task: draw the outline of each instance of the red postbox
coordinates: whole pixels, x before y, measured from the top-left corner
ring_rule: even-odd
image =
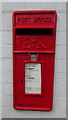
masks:
[[[33,110],[48,111],[52,110],[53,98],[53,92],[54,74],[54,68],[55,52],[55,48],[56,30],[56,22],[57,16],[56,11],[51,10],[53,11],[48,10],[50,11],[17,11],[13,13],[13,99],[13,105],[15,109],[24,110]]]

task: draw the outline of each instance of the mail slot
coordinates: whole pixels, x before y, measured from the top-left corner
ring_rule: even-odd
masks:
[[[46,11],[40,10],[42,11],[15,11],[13,14],[13,105],[16,110],[32,110],[47,111],[51,111],[53,107],[53,97],[54,71],[55,52],[56,33],[56,26],[57,16],[56,11]]]

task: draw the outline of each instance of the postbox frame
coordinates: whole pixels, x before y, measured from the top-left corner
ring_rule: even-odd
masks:
[[[13,29],[13,45],[14,43],[13,48],[13,73],[15,73],[15,65],[14,67],[15,59],[15,54],[22,53],[24,52],[22,51],[16,51],[14,50],[15,46],[15,36],[16,34],[15,29],[20,28],[22,28],[22,26],[17,26],[16,28],[15,23],[15,16],[18,14],[28,14],[29,12],[29,14],[33,13],[31,14],[36,13],[34,14],[39,13],[37,14],[42,13],[40,14],[45,13],[54,13],[54,18],[55,18],[54,22],[57,21],[57,15],[56,11],[52,10],[39,10],[37,11],[15,11],[13,14],[12,23],[13,21],[12,31]],[[23,109],[21,105],[20,107],[15,104],[15,91],[16,93],[15,88],[15,83],[16,85],[15,80],[15,74],[13,74],[13,105],[16,110],[18,109],[19,110],[37,110],[46,111],[50,111],[53,109],[51,108],[36,108],[38,107],[34,108],[28,107],[29,108],[24,107],[23,106]],[[57,38],[56,37],[56,24],[54,24],[54,26],[47,25],[46,28],[53,28],[54,32],[54,36],[53,39]],[[31,61],[25,61],[24,64],[25,66],[25,63],[38,63],[38,61],[34,61],[30,62]],[[44,53],[48,54],[52,53],[53,54],[56,52],[54,51],[45,51]],[[29,26],[27,27],[26,25],[26,29],[29,28],[40,28],[40,26],[39,27],[35,26]],[[26,52],[29,53],[30,51],[25,51],[27,52],[24,51],[25,54]],[[43,67],[43,72],[44,70],[43,63],[41,66]],[[39,64],[41,62],[42,63],[44,62],[40,61],[39,60]],[[53,91],[53,85],[52,87],[52,93]],[[52,100],[51,98],[51,100],[53,104],[53,99]],[[32,51],[30,52],[34,53],[34,51]],[[42,28],[43,28],[43,24],[41,27]],[[41,51],[38,52],[41,53]],[[42,82],[41,82],[42,84],[44,83]],[[53,96],[52,94],[52,99],[53,97]],[[54,80],[53,83],[54,85]],[[30,94],[25,94],[28,95]],[[31,93],[30,95],[32,95]],[[45,26],[44,27],[45,29]]]

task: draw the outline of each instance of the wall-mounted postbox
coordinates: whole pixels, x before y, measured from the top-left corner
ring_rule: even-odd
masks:
[[[56,29],[56,20],[57,18],[56,11],[16,11],[18,12],[14,12],[13,17],[13,81],[14,105],[13,105],[15,109],[24,110],[33,110],[48,111],[52,110],[53,98],[53,91],[54,73],[54,69],[55,51],[55,47]]]

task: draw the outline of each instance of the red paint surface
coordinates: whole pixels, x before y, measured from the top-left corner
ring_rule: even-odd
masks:
[[[56,11],[15,11],[13,15],[13,105],[15,109],[26,110],[33,110],[48,111],[52,110],[53,104],[53,93],[54,75],[54,67],[55,55],[55,51],[56,27],[56,22],[57,16]],[[41,73],[41,79],[41,94],[25,94],[25,65],[26,61],[28,63],[41,63],[41,68],[42,66]],[[31,61],[30,57],[31,53],[35,53],[37,54],[37,58],[36,61]]]

